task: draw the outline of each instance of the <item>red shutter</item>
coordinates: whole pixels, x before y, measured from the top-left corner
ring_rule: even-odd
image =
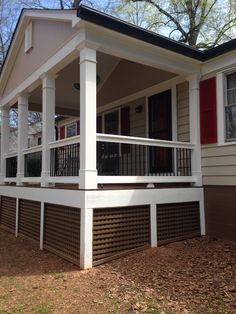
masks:
[[[60,127],[60,140],[65,138],[65,126],[61,126],[63,127]]]
[[[130,109],[129,107],[125,107],[121,109],[121,135],[128,136],[130,136]],[[129,153],[130,151],[130,145],[128,144],[122,144],[121,148],[121,152],[124,153]]]
[[[102,116],[97,116],[97,133],[102,133]]]
[[[214,77],[200,82],[200,115],[201,137],[201,144],[217,143],[217,122],[216,99],[216,78]]]
[[[80,120],[78,120],[77,123],[77,135],[80,135]]]

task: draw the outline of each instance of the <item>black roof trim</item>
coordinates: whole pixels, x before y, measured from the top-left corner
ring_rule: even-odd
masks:
[[[103,13],[99,11],[88,7],[82,4],[77,10],[77,17],[82,19],[99,25],[104,27],[124,34],[135,38],[154,45],[164,48],[197,60],[203,61],[203,56],[202,52],[197,49],[168,38],[150,31],[144,29],[107,14]]]
[[[218,56],[236,49],[236,39],[231,40],[216,47],[212,48],[208,50],[202,51],[198,49],[176,41],[134,25],[112,16],[101,12],[97,10],[90,8],[84,5],[80,5],[80,6],[77,10],[77,16],[86,21],[91,22],[109,29],[116,31],[143,41],[160,47],[177,53],[191,58],[197,60],[202,61],[206,61]]]

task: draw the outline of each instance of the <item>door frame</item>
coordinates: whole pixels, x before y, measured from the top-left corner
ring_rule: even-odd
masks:
[[[145,98],[146,116],[146,137],[149,138],[149,105],[148,101],[149,97],[153,96],[153,95],[169,90],[171,90],[171,105],[172,125],[172,141],[177,141],[178,137],[177,130],[177,83],[172,82],[174,83],[168,85],[158,87],[150,93],[147,93]],[[176,151],[174,151],[173,158],[173,172],[175,175],[177,167]],[[150,172],[149,171],[147,164],[146,167],[146,173]],[[148,156],[148,151],[147,154]]]

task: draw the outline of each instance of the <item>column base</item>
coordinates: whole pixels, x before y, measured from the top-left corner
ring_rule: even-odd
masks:
[[[201,171],[197,172],[199,171],[194,171],[193,170],[192,175],[195,179],[195,182],[191,185],[196,186],[202,186],[203,182],[202,184],[202,173]]]
[[[93,170],[81,169],[79,172],[79,188],[82,189],[97,189],[97,170]]]

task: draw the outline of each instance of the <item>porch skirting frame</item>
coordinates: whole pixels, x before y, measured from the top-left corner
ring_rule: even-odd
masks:
[[[1,197],[15,197],[16,214],[15,231],[16,236],[18,236],[19,218],[21,199],[41,203],[40,248],[48,249],[54,253],[84,268],[88,268],[129,253],[148,247],[155,247],[159,245],[157,235],[158,229],[157,219],[158,215],[156,209],[164,204],[170,204],[191,203],[199,204],[199,232],[197,235],[205,235],[205,224],[203,194],[203,189],[199,187],[164,188],[113,190],[68,190],[44,188],[35,188],[11,186],[0,186],[0,193]],[[79,214],[78,229],[73,228],[79,239],[75,245],[78,250],[76,257],[69,254],[64,254],[62,249],[48,246],[45,240],[45,230],[48,204],[52,204],[53,208],[59,213],[63,208],[76,208]],[[122,219],[123,226],[117,230],[110,228],[113,221],[109,221],[110,217],[105,217],[105,224],[101,228],[101,238],[99,239],[96,234],[94,221],[97,219],[101,225],[104,223],[104,215],[110,213],[113,218],[116,211],[125,213]],[[96,240],[99,247],[104,240],[103,230],[106,230],[117,243],[113,243],[108,250],[103,251],[102,255],[96,251]],[[134,227],[134,235],[137,236],[132,245],[130,238],[130,234],[128,219]],[[140,222],[137,223],[137,216],[139,211],[145,219],[142,225],[146,231],[142,233]],[[87,220],[80,217],[82,209],[85,216],[87,211],[91,217],[88,224],[82,225]],[[60,231],[65,229],[62,222],[64,220],[60,218],[60,227],[56,232],[59,238]],[[73,218],[64,223],[73,223]],[[120,247],[113,249],[112,245]],[[83,242],[85,238],[91,240]],[[125,228],[128,232],[124,232]]]

